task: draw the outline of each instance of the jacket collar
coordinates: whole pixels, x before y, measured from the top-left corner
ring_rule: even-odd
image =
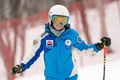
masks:
[[[71,31],[70,24],[66,24],[65,27],[65,31],[61,34],[64,35]],[[52,33],[49,28],[50,24],[48,23],[46,23],[45,26],[45,32],[52,34]]]

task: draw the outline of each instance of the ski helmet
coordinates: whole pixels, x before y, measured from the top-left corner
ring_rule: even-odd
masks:
[[[67,8],[65,6],[61,5],[54,5],[54,6],[50,8],[49,12],[49,16],[52,21],[52,16],[56,15],[65,16],[69,17],[69,12]]]

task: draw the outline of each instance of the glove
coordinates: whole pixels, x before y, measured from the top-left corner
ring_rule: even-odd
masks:
[[[12,74],[22,73],[24,71],[24,67],[21,65],[15,65],[17,66],[13,66],[11,71],[11,75]]]
[[[111,44],[111,38],[107,37],[103,37],[101,38],[99,43],[96,43],[96,46],[98,50],[100,50],[104,48],[104,46],[105,46],[109,47]]]
[[[109,47],[111,44],[111,38],[107,37],[102,37],[101,40],[104,44],[105,46]]]

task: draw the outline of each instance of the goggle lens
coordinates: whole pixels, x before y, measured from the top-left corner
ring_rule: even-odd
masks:
[[[65,16],[53,16],[52,21],[54,22],[52,23],[59,24],[63,24],[64,25],[68,23],[68,20],[69,18]]]

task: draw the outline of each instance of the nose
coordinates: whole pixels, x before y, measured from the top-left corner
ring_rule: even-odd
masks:
[[[62,24],[64,23],[60,22],[61,25],[64,25]]]
[[[63,23],[59,23],[59,24],[56,25],[58,26],[63,26]]]

